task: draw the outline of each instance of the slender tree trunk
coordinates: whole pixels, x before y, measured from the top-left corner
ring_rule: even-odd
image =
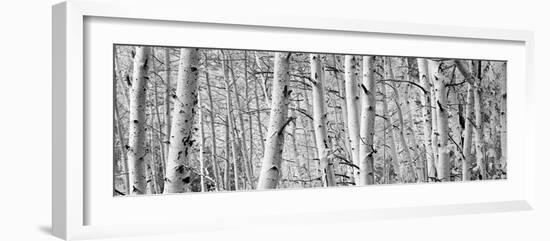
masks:
[[[261,142],[261,148],[260,152],[263,153],[265,148],[264,146],[265,144],[265,140],[263,140],[264,137],[263,132],[261,114],[260,105],[257,85],[258,86],[257,80],[254,84],[255,105],[256,109],[256,117],[258,132],[261,139],[260,144]]]
[[[164,105],[164,149],[165,153],[164,154],[165,158],[167,158],[169,153],[169,143],[171,134],[170,133],[171,124],[170,109],[170,97],[172,96],[171,81],[171,66],[170,61],[169,48],[165,48],[164,51],[165,75],[165,82]],[[165,167],[164,169],[164,175],[166,175]],[[167,165],[164,163],[164,167]]]
[[[430,73],[433,78],[435,95],[436,109],[438,124],[438,132],[439,136],[438,138],[439,142],[437,144],[439,148],[439,159],[437,165],[437,176],[439,181],[450,181],[450,165],[448,145],[448,136],[449,132],[447,104],[447,93],[444,78],[440,73],[439,68],[440,64],[439,61],[428,60],[429,68]]]
[[[128,151],[128,163],[130,167],[130,172],[131,194],[145,194],[146,190],[146,159],[147,153],[145,148],[146,134],[145,123],[146,125],[145,109],[147,78],[149,67],[148,63],[151,51],[150,47],[136,47],[135,52],[133,68],[133,73],[130,96],[129,138]]]
[[[122,125],[118,109],[118,107],[115,102],[114,110],[115,120],[115,121],[117,132],[118,137],[119,139],[120,157],[120,161],[121,173],[123,177],[124,181],[124,184],[126,195],[130,195],[130,182],[129,177],[128,162],[126,154],[126,150],[125,146],[126,146],[124,139],[122,128]]]
[[[224,81],[226,92],[227,92],[226,97],[226,103],[227,117],[229,138],[228,139],[230,143],[231,147],[231,153],[233,161],[234,177],[234,182],[235,190],[239,190],[239,172],[238,167],[237,148],[236,143],[237,145],[237,140],[236,136],[234,132],[235,127],[234,126],[234,119],[232,113],[232,102],[231,91],[229,81],[229,74],[227,66],[227,60],[224,58],[222,61],[222,69],[224,76]],[[220,52],[225,56],[223,51]]]
[[[428,68],[427,59],[421,58],[417,58],[419,74],[420,84],[426,91],[421,99],[422,111],[424,143],[425,145],[427,165],[427,178],[436,179],[436,172],[434,152],[432,141],[432,112],[431,105],[432,107],[431,94],[431,86],[429,77],[428,73]],[[426,178],[424,181],[428,181]]]
[[[359,150],[360,152],[360,159],[359,163],[360,169],[360,176],[359,185],[367,185],[374,184],[374,152],[375,154],[374,145],[375,126],[376,104],[375,94],[376,95],[374,72],[375,74],[374,61],[374,57],[370,56],[363,56],[363,75],[362,88],[363,92],[362,99],[362,109],[360,132],[361,141]]]
[[[224,190],[230,190],[229,176],[230,166],[230,161],[231,157],[230,152],[230,144],[231,140],[230,139],[230,132],[229,119],[232,117],[228,114],[229,112],[228,110],[226,115],[225,130],[225,138],[226,142],[225,150],[224,171],[223,184],[224,182]]]
[[[466,116],[464,136],[465,136],[462,150],[465,157],[462,163],[462,180],[467,181],[471,180],[470,167],[471,163],[471,159],[472,153],[471,155],[472,139],[472,130],[473,126],[472,123],[474,114],[473,111],[474,100],[473,91],[474,87],[470,84],[468,84],[467,100],[466,107]]]
[[[233,64],[232,58],[230,52],[228,55],[229,60],[230,72],[232,77],[233,83],[233,87],[235,94],[235,102],[238,112],[238,124],[241,130],[235,128],[236,135],[239,136],[240,134],[241,141],[239,146],[241,147],[241,156],[243,160],[243,164],[245,171],[246,178],[252,190],[254,188],[255,184],[251,167],[251,161],[248,156],[247,146],[246,141],[246,135],[244,127],[244,118],[242,113],[241,102],[239,96],[239,91],[237,87],[237,79],[234,72]],[[247,81],[247,77],[246,62],[245,60],[244,73],[244,79],[246,85]]]
[[[153,171],[154,176],[155,192],[158,193],[162,193],[164,188],[164,181],[163,181],[165,177],[164,168],[166,161],[165,143],[163,143],[162,128],[162,124],[159,109],[158,96],[158,92],[157,80],[154,76],[151,79],[153,86],[153,98],[154,114],[153,112],[155,118],[152,118],[152,126],[154,126],[156,121],[157,129],[159,131],[156,131],[154,136],[155,140],[158,144],[160,149],[160,156],[161,158],[159,162],[159,166],[162,171],[160,173],[156,168],[158,167],[153,166],[154,170]],[[156,73],[157,71],[155,61],[152,61],[151,67],[153,72]],[[153,50],[151,55],[155,56],[155,52]],[[160,181],[156,180],[159,179]]]
[[[167,176],[167,182],[164,189],[168,193],[178,193],[188,191],[191,179],[189,171],[187,170],[189,153],[193,144],[193,124],[198,93],[197,86],[197,81],[199,70],[199,57],[197,49],[189,48],[182,48],[180,51],[180,62],[178,71],[177,86],[174,102],[174,109],[172,113],[172,124],[169,151],[166,168]]]
[[[220,190],[220,184],[219,169],[217,159],[217,154],[216,131],[214,106],[213,101],[211,87],[210,80],[208,72],[206,58],[205,60],[205,67],[206,71],[205,76],[208,94],[209,99],[210,113],[210,120],[211,136],[212,142],[211,159],[213,168],[215,184],[216,191]]]
[[[348,120],[349,140],[351,148],[352,157],[352,161],[356,168],[354,170],[354,180],[360,180],[359,169],[356,167],[359,167],[359,140],[360,142],[359,135],[360,131],[359,114],[358,106],[359,98],[359,93],[357,90],[356,70],[355,56],[349,55],[345,55],[345,87],[347,107],[348,116]]]
[[[200,90],[199,93],[197,97],[198,101],[198,105],[199,125],[199,137],[200,139],[199,154],[200,182],[201,192],[205,192],[207,191],[206,187],[205,178],[205,169],[204,158],[205,146],[204,121],[204,116],[202,103],[200,94]]]
[[[394,128],[392,119],[393,119],[389,113],[388,106],[388,101],[389,97],[386,88],[386,83],[381,81],[380,87],[383,97],[383,104],[382,102],[383,110],[383,116],[385,120],[385,131],[387,130],[388,134],[386,143],[388,143],[390,148],[390,152],[391,162],[395,173],[398,174],[398,181],[401,180],[400,172],[400,168],[395,140]],[[388,181],[392,180],[391,179],[388,174]]]
[[[329,142],[327,135],[327,113],[325,105],[324,88],[324,81],[322,72],[320,54],[310,54],[312,88],[313,104],[313,120],[315,128],[316,143],[322,171],[323,171],[323,183],[325,187],[336,185],[336,181],[333,164],[328,158],[328,153],[330,149]]]
[[[394,81],[392,85],[394,93],[394,100],[396,109],[396,113],[398,114],[399,127],[397,128],[397,132],[401,145],[403,149],[401,153],[405,156],[401,159],[400,164],[401,169],[399,171],[402,181],[406,182],[410,182],[415,178],[411,176],[412,168],[412,157],[405,138],[404,131],[405,128],[403,115],[401,107],[401,102],[397,84],[396,86]],[[385,66],[388,76],[389,80],[394,80],[394,76],[390,57],[388,57]]]
[[[341,61],[337,61],[336,55],[333,55],[333,66],[335,70],[334,73],[335,79],[338,85],[339,97],[342,114],[342,118],[344,138],[344,147],[348,160],[352,161],[351,148],[349,132],[348,125],[348,118],[347,101],[345,85],[345,81],[339,79],[338,64]],[[359,180],[354,180],[354,174],[356,172],[354,167],[349,168],[349,167],[345,169],[347,169],[350,177],[356,184]]]
[[[289,103],[289,98],[291,91],[289,88],[290,77],[289,62],[291,55],[290,53],[279,53],[281,52],[275,54],[274,66],[275,65],[272,93],[272,99],[269,126],[266,139],[264,157],[258,183],[258,189],[273,189],[277,187],[279,181],[282,155],[284,143],[284,129],[289,120],[287,120],[288,107]]]
[[[475,123],[475,137],[476,159],[477,166],[479,173],[480,179],[487,179],[487,174],[485,165],[483,147],[484,149],[483,136],[483,130],[482,101],[482,96],[481,81],[482,83],[481,74],[481,61],[474,61],[474,68],[476,72],[477,77],[474,84],[474,101]]]
[[[404,130],[409,130],[408,146],[412,146],[411,150],[413,153],[413,157],[411,160],[411,165],[414,164],[415,173],[417,182],[424,182],[426,179],[426,161],[425,156],[419,154],[420,146],[420,142],[417,141],[413,114],[414,110],[412,102],[416,101],[415,96],[416,96],[412,88],[412,85],[408,84],[405,88],[404,101],[402,104],[403,108],[406,118],[405,126]],[[406,71],[403,73],[405,81],[411,81],[411,71],[412,67],[409,62],[407,57],[403,57],[403,64],[406,68]]]

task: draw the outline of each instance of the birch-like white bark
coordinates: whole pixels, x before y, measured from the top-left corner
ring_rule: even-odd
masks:
[[[199,60],[198,49],[192,48],[180,48],[180,62],[178,70],[177,85],[176,92],[174,96],[174,108],[172,112],[172,122],[169,152],[166,166],[167,178],[165,186],[165,192],[170,193],[181,193],[189,190],[189,184],[191,180],[190,173],[187,169],[189,165],[188,159],[193,143],[193,124],[196,110],[198,90],[197,89],[197,82],[199,70]]]
[[[352,157],[352,161],[355,166],[354,171],[354,180],[360,180],[359,169],[358,170],[360,157],[359,156],[359,145],[360,139],[359,135],[360,131],[359,114],[359,92],[357,91],[356,68],[356,63],[355,56],[350,55],[346,55],[344,64],[345,66],[345,86],[346,98],[347,106],[348,118],[349,141],[351,148]]]
[[[440,62],[433,60],[428,60],[430,75],[433,77],[436,107],[435,109],[437,116],[438,123],[437,127],[439,136],[437,145],[439,149],[437,168],[437,177],[438,181],[450,181],[450,170],[448,141],[449,129],[447,107],[448,109],[447,100],[447,94],[444,79],[439,70]]]
[[[130,97],[129,131],[128,156],[128,162],[130,169],[130,173],[129,177],[131,185],[131,194],[145,194],[147,186],[146,175],[146,158],[147,154],[145,146],[146,138],[146,131],[145,127],[146,121],[145,115],[146,107],[145,103],[146,99],[146,95],[147,77],[149,69],[149,59],[151,51],[150,47],[136,47],[133,65],[133,75],[131,84]]]
[[[421,99],[422,111],[424,145],[426,150],[427,178],[436,178],[436,172],[434,151],[432,141],[432,108],[431,110],[432,103],[431,94],[432,90],[430,81],[429,76],[428,68],[427,59],[423,58],[418,58],[417,61],[419,74],[420,84],[426,91],[423,95]],[[423,181],[427,181],[426,179]]]
[[[374,142],[375,128],[376,101],[375,97],[376,93],[374,72],[375,74],[374,61],[374,56],[363,56],[363,68],[362,91],[363,91],[362,98],[362,104],[360,132],[360,138],[361,138],[359,151],[360,157],[359,163],[360,173],[359,185],[367,185],[374,184]]]
[[[466,108],[466,115],[464,135],[464,141],[462,149],[465,157],[462,163],[462,181],[469,181],[471,178],[471,171],[470,173],[471,165],[471,161],[472,153],[471,155],[473,125],[472,124],[474,115],[473,110],[474,100],[473,91],[474,87],[470,84],[468,84]]]
[[[277,187],[281,173],[281,162],[284,143],[284,128],[288,122],[287,118],[289,101],[289,97],[291,92],[289,84],[290,81],[289,64],[291,53],[285,53],[275,52],[274,71],[274,75],[272,91],[272,100],[269,124],[266,138],[264,155],[257,188],[260,189],[273,189]]]
[[[310,54],[312,88],[313,114],[313,120],[315,129],[316,143],[318,154],[320,160],[321,168],[323,172],[323,183],[325,187],[332,186],[336,186],[336,182],[333,165],[328,158],[328,154],[330,149],[330,143],[327,137],[327,113],[325,104],[323,72],[321,66],[320,54]]]

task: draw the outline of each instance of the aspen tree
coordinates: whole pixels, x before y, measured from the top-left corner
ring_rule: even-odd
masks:
[[[178,70],[177,85],[176,92],[173,96],[174,102],[174,108],[172,112],[172,122],[169,152],[166,167],[167,177],[167,181],[165,185],[165,192],[170,193],[177,193],[189,191],[189,184],[191,180],[190,173],[187,169],[189,165],[188,160],[193,143],[193,124],[196,110],[198,90],[197,89],[197,81],[199,70],[199,60],[198,49],[192,48],[180,48],[180,61]]]
[[[432,114],[431,87],[428,68],[427,59],[423,58],[417,58],[418,67],[420,83],[426,92],[424,94],[421,99],[422,111],[424,144],[426,152],[427,167],[427,178],[436,178],[436,172],[434,151],[432,141]]]
[[[311,71],[313,111],[313,120],[315,129],[316,143],[318,154],[320,160],[321,168],[323,172],[323,182],[324,186],[335,186],[336,184],[333,165],[328,158],[328,153],[330,149],[329,143],[330,143],[327,137],[327,113],[325,105],[324,85],[324,81],[321,66],[320,54],[310,54]]]
[[[171,126],[170,107],[170,97],[172,96],[171,81],[171,72],[170,53],[170,49],[165,47],[164,52],[165,78],[165,82],[164,105],[164,147],[165,155],[164,153],[165,158],[167,157],[169,152],[170,130]]]
[[[471,155],[472,139],[472,130],[473,126],[472,123],[474,114],[473,113],[474,98],[473,94],[473,89],[474,87],[470,84],[468,84],[466,108],[466,115],[464,135],[464,141],[462,149],[465,157],[462,163],[462,181],[469,181],[471,178],[470,171],[471,159],[472,153]]]
[[[281,173],[281,162],[284,143],[284,128],[288,123],[287,116],[288,112],[289,98],[291,91],[289,87],[290,77],[289,62],[291,54],[287,53],[275,52],[274,71],[274,76],[272,90],[272,100],[269,124],[266,138],[264,155],[257,188],[260,189],[273,189],[277,187]]]
[[[481,75],[481,61],[473,61],[474,71],[474,76],[476,76],[474,84],[474,102],[475,124],[475,137],[476,159],[477,168],[479,171],[479,175],[480,179],[487,179],[487,174],[485,165],[483,147],[484,149],[483,136],[483,131],[482,100],[482,96],[481,81],[482,83]]]
[[[436,109],[435,107],[438,123],[437,125],[438,141],[437,145],[439,150],[438,151],[437,176],[438,181],[450,181],[450,170],[448,142],[449,127],[448,122],[448,115],[447,94],[444,79],[440,72],[440,61],[432,60],[428,60],[428,63],[430,74],[433,78]]]
[[[131,184],[131,194],[145,194],[147,185],[146,178],[146,157],[148,153],[146,149],[146,126],[145,109],[147,78],[149,67],[149,59],[151,52],[150,47],[136,47],[133,65],[133,75],[131,84],[130,95],[129,131],[128,156],[128,163],[130,170],[129,180]]]
[[[376,101],[375,96],[376,94],[374,72],[375,74],[374,63],[374,56],[363,56],[363,68],[362,91],[364,92],[362,96],[362,104],[360,134],[361,141],[359,150],[360,154],[360,159],[359,163],[360,171],[360,176],[359,185],[367,185],[374,184],[374,155],[375,151],[374,146],[375,124],[376,106]]]
[[[345,86],[346,98],[347,106],[348,118],[349,141],[351,148],[352,157],[352,161],[355,166],[354,171],[354,180],[360,180],[358,166],[359,168],[359,143],[360,139],[359,135],[360,131],[359,114],[359,92],[357,91],[356,68],[356,57],[351,55],[346,55],[344,64],[345,66]]]

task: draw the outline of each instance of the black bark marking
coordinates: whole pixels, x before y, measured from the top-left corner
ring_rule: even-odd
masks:
[[[362,84],[360,85],[366,95],[370,95],[370,93],[367,88],[366,88],[364,84]]]
[[[132,83],[128,74],[127,76],[126,74],[125,78],[127,85],[131,87],[132,85]]]
[[[437,103],[439,107],[440,111],[444,111],[444,109],[440,102],[439,101],[438,99]]]
[[[135,124],[138,124],[140,122],[137,120],[133,120],[134,125]]]
[[[197,71],[198,69],[196,67],[192,66],[191,68],[190,66],[190,70],[193,72]]]
[[[182,182],[185,184],[186,184],[190,183],[191,179],[191,177],[189,176],[182,178]]]

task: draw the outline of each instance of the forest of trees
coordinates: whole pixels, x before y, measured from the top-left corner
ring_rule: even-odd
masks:
[[[352,55],[315,53],[114,45],[114,75],[113,196],[128,195],[341,186],[506,179],[506,62],[500,61]]]

